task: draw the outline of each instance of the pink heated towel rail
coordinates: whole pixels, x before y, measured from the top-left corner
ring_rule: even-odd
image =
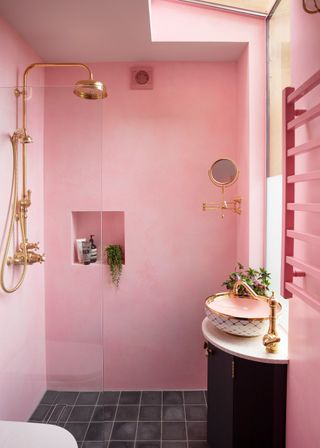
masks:
[[[320,280],[320,269],[305,262],[296,257],[294,251],[294,240],[298,240],[303,241],[308,244],[320,244],[320,236],[301,232],[295,230],[295,212],[300,211],[310,213],[320,213],[320,203],[295,203],[295,185],[299,182],[311,181],[320,179],[320,170],[315,170],[301,174],[295,174],[295,156],[320,148],[320,138],[295,146],[295,130],[299,127],[314,119],[320,115],[320,103],[307,110],[295,109],[295,103],[320,84],[320,69],[297,89],[287,87],[283,92],[283,111],[284,141],[283,148],[284,152],[283,157],[283,203],[282,266],[281,293],[283,297],[289,298],[293,295],[299,296],[303,300],[311,304],[319,306],[319,301],[293,282],[294,277],[309,275],[314,277]]]

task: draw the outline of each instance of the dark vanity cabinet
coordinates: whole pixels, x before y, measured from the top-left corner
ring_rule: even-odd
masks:
[[[229,354],[208,343],[208,441],[210,448],[285,448],[286,391],[287,364],[274,364],[251,361]]]

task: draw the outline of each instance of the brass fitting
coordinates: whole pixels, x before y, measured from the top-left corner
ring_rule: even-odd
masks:
[[[32,264],[39,262],[40,264],[45,261],[45,256],[43,253],[42,255],[32,251],[28,251],[27,254],[27,263],[31,265]]]
[[[26,243],[27,263],[29,265],[31,265],[35,263],[40,263],[40,264],[45,261],[45,255],[43,254],[39,254],[34,251],[30,250],[30,249],[34,248],[33,249],[37,250],[38,248],[39,243]],[[15,252],[14,257],[8,257],[7,262],[8,265],[24,265],[25,263],[25,252],[23,247],[23,243],[20,244],[20,249]]]
[[[274,297],[274,293],[273,291],[272,296],[269,300],[270,311],[269,320],[269,326],[268,333],[263,336],[263,343],[268,353],[276,353],[279,348],[280,337],[278,335],[276,328],[276,316],[278,304]]]

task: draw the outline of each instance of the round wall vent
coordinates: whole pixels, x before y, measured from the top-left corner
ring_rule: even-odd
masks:
[[[132,67],[131,70],[131,88],[134,89],[152,89],[153,87],[153,71],[151,67]]]

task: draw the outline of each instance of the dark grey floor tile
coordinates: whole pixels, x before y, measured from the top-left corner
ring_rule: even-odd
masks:
[[[205,404],[205,400],[204,393],[203,391],[184,391],[184,396],[185,404]]]
[[[46,391],[40,402],[40,404],[51,404],[55,403],[55,401],[59,393],[60,392],[56,391],[55,391],[50,390]]]
[[[159,422],[139,422],[138,427],[137,436],[137,440],[143,440],[141,441],[151,440],[156,441],[161,439],[161,423]]]
[[[52,407],[51,405],[46,405],[40,404],[35,410],[29,420],[35,422],[40,422],[45,420],[49,417]]]
[[[99,392],[80,392],[76,402],[76,405],[95,405],[97,402],[99,396]]]
[[[94,422],[90,424],[86,434],[85,439],[87,441],[105,441],[109,440],[112,427],[112,423],[110,422]]]
[[[191,440],[201,441],[205,441],[207,437],[207,423],[205,422],[187,422],[188,439]]]
[[[169,406],[163,406],[163,418],[162,416],[163,421],[184,421],[185,419],[184,407],[182,406],[176,406],[173,405]]]
[[[141,404],[144,405],[161,405],[162,403],[162,392],[160,391],[143,391],[142,394]]]
[[[107,447],[107,443],[106,442],[98,441],[84,441],[81,448],[105,448]]]
[[[163,394],[163,403],[164,405],[169,404],[182,404],[183,402],[183,395],[181,391],[164,391]]]
[[[57,423],[59,420],[65,407],[64,405],[57,405],[53,406],[48,417],[47,416],[48,422],[49,423]]]
[[[75,402],[79,394],[78,392],[72,392],[66,391],[64,392],[60,392],[57,397],[56,399],[56,403],[58,404],[73,405]]]
[[[140,400],[141,392],[137,391],[123,391],[125,392],[121,392],[119,404],[121,405],[125,404],[129,405],[138,404],[140,403]]]
[[[192,442],[193,441],[189,442],[189,448],[210,448],[208,443],[205,441],[200,441],[198,442],[194,441]]]
[[[107,391],[100,393],[100,395],[98,400],[98,404],[102,405],[105,404],[117,404],[119,399],[120,393],[119,391]]]
[[[71,405],[67,405],[65,406],[63,405],[64,408],[61,413],[58,421],[62,423],[67,421],[70,414],[73,408],[73,406]]]
[[[166,442],[162,442],[162,448],[187,448],[187,442],[181,442],[177,441],[171,442],[173,441],[168,441]]]
[[[190,421],[206,421],[207,419],[207,407],[204,405],[187,405],[185,406],[186,412],[186,419]]]
[[[134,448],[134,442],[128,441],[111,441],[109,444],[108,448]]]
[[[138,417],[139,410],[139,406],[131,405],[119,405],[117,409],[116,417],[115,420],[118,421],[137,421]]]
[[[94,406],[88,406],[84,405],[82,406],[74,406],[69,416],[68,421],[69,422],[90,422],[94,410]]]
[[[114,419],[116,411],[116,406],[111,406],[105,405],[107,406],[96,406],[92,417],[92,421],[111,421]]]
[[[165,440],[172,440],[170,441],[179,440],[186,440],[186,434],[185,423],[183,422],[163,422],[162,427],[162,439]]]
[[[156,421],[161,420],[161,406],[141,406],[140,409],[139,420],[142,421]]]
[[[86,432],[88,427],[88,423],[68,423],[65,425],[65,429],[67,430],[74,436],[77,441],[83,441],[85,437]]]
[[[137,441],[136,444],[136,448],[160,448],[161,444],[161,442],[153,441]]]
[[[113,428],[112,434],[111,436],[111,440],[130,441],[134,440],[135,438],[136,429],[137,423],[135,422],[115,422]]]

